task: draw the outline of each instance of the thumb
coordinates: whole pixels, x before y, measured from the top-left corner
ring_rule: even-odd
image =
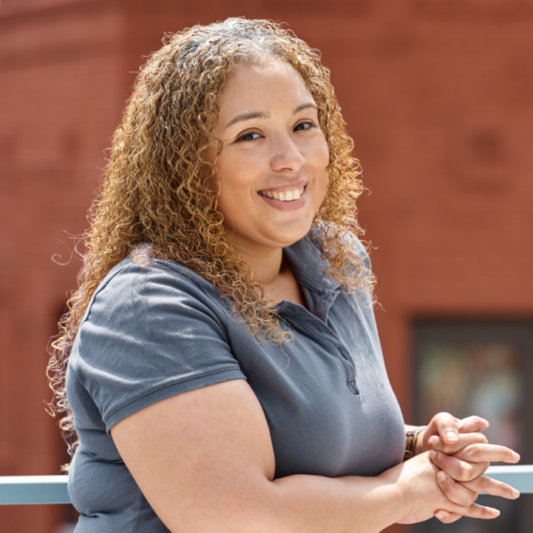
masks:
[[[450,414],[446,413],[441,413],[438,418],[437,425],[437,430],[440,436],[444,443],[449,444],[456,444],[459,439],[459,420],[454,417]]]

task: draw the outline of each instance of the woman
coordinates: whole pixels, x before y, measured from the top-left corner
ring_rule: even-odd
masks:
[[[436,516],[447,523],[465,516],[493,518],[498,512],[473,503],[479,491],[515,499],[516,490],[481,476],[492,459],[516,463],[518,456],[508,449],[489,445],[479,431],[487,424],[478,418],[459,421],[446,414],[437,415],[414,443],[415,431],[407,441],[413,458],[402,463],[406,450],[406,428],[386,375],[372,311],[373,278],[366,252],[358,240],[355,201],[361,192],[359,168],[326,70],[307,45],[271,22],[230,19],[223,23],[190,29],[171,38],[145,65],[115,137],[102,194],[93,211],[80,287],[71,300],[51,366],[60,409],[71,409],[62,429],[76,431],[79,438],[68,479],[73,504],[82,514],[75,532],[349,532],[376,532],[396,522],[410,523]]]

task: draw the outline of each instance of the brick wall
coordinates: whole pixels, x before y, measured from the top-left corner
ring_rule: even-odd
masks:
[[[1,315],[0,360],[0,475],[58,474],[63,457],[63,448],[55,421],[44,412],[44,401],[52,399],[44,372],[47,362],[46,345],[64,308],[66,291],[73,288],[80,262],[71,256],[72,242],[66,232],[79,235],[86,227],[86,215],[105,163],[103,150],[107,147],[124,103],[124,95],[119,91],[121,69],[119,12],[101,2],[80,3],[38,11],[21,11],[0,17],[0,177],[2,190],[0,194],[0,311]],[[0,507],[0,530],[12,533],[52,533],[63,512],[61,506]],[[51,259],[57,253],[56,261],[69,264],[61,267]]]

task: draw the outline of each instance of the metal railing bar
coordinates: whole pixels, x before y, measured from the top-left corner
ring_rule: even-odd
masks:
[[[67,488],[68,476],[64,475],[57,475],[53,476],[12,476],[0,477],[0,505],[58,504],[67,504],[71,503]],[[511,485],[523,494],[533,494],[533,465],[514,465],[512,466],[492,466],[487,470],[486,475],[492,478]]]
[[[529,494],[533,493],[533,465],[515,465],[511,466],[490,466],[485,475],[492,478],[510,485],[518,490],[522,494]]]
[[[12,476],[0,477],[0,505],[48,504],[67,504],[71,503],[67,488],[68,476],[64,475],[58,475],[54,476]]]

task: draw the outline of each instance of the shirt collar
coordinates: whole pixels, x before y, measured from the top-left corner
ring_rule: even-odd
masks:
[[[290,246],[284,249],[284,254],[291,266],[298,282],[314,292],[319,293],[334,291],[338,290],[342,285],[325,273],[329,267],[328,263],[324,258],[320,244],[308,235]]]

